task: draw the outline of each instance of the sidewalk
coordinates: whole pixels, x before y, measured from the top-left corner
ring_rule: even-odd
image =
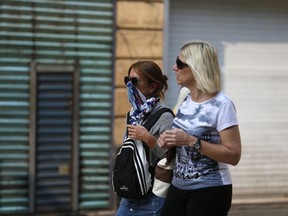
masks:
[[[228,216],[288,216],[288,203],[282,203],[278,204],[233,204],[230,211]],[[107,211],[108,212],[103,212],[100,214],[89,214],[77,215],[80,216],[114,216],[114,214],[111,210],[111,212]]]
[[[280,203],[276,204],[233,204],[230,211],[228,216],[288,216],[288,203]],[[114,216],[114,211],[103,211],[99,212],[89,212],[91,213],[85,212],[77,214],[48,214],[36,215],[39,216]],[[12,215],[15,216],[24,216],[22,215]],[[214,215],[210,215],[208,216],[212,216]]]
[[[232,205],[229,215],[230,216],[288,216],[288,203],[281,203],[279,204],[251,204],[235,205],[237,204]]]

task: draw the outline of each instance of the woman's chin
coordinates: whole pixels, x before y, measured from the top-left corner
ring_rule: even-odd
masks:
[[[181,80],[180,82],[177,78],[176,80],[178,85],[181,85]]]

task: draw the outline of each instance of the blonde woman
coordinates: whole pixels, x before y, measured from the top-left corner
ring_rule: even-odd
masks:
[[[167,131],[160,135],[157,142],[162,148],[170,148],[176,145],[176,159],[172,182],[167,195],[161,215],[164,216],[173,216],[177,215],[186,216],[226,216],[230,209],[232,197],[232,181],[228,165],[237,165],[241,156],[241,141],[235,107],[233,103],[229,97],[221,91],[221,76],[218,60],[217,52],[214,46],[208,43],[195,41],[196,42],[187,42],[181,49],[179,55],[176,59],[176,63],[173,68],[175,72],[177,83],[189,90],[188,94],[179,106],[176,116],[173,122],[173,129]]]

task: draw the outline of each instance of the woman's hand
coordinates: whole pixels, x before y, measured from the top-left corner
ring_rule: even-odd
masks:
[[[173,146],[184,146],[189,145],[189,144],[191,141],[191,136],[189,136],[186,132],[181,129],[179,129],[175,128],[177,129],[167,130],[161,134],[157,141],[160,147],[165,148],[170,148]]]
[[[128,137],[130,137],[130,138],[142,141],[146,141],[147,137],[147,136],[151,135],[150,134],[144,126],[140,125],[127,125]]]
[[[157,138],[152,135],[144,126],[140,125],[127,125],[128,137],[129,137],[136,140],[144,141],[149,147],[151,150],[155,146],[157,139]]]

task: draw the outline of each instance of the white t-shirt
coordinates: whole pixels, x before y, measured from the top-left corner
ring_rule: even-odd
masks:
[[[182,129],[191,135],[193,135],[211,143],[218,144],[220,143],[220,139],[219,132],[231,126],[238,125],[235,106],[228,96],[226,96],[223,92],[219,92],[216,96],[206,101],[199,103],[192,101],[190,93],[187,96],[179,108],[173,123],[173,127]],[[232,182],[228,164],[218,162],[187,146],[177,147],[176,154],[176,164],[174,170],[174,175],[172,180],[172,184],[179,189],[190,190],[214,186],[228,185],[233,183]]]

